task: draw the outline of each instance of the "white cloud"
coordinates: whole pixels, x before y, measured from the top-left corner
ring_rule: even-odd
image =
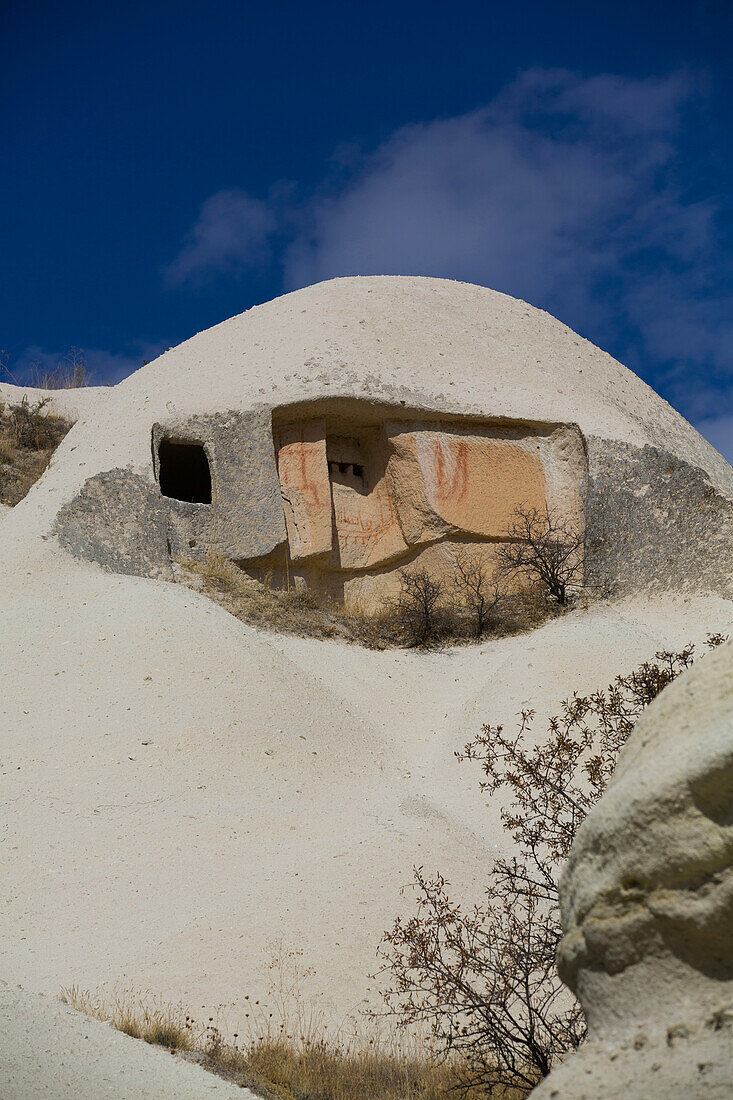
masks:
[[[352,147],[331,165],[332,175],[297,207],[288,193],[261,201],[235,191],[221,192],[207,200],[185,246],[169,270],[178,281],[251,265],[277,254],[282,263],[286,290],[347,274],[420,274],[467,280],[502,290],[546,309],[593,340],[615,352],[697,420],[720,414],[720,394],[733,396],[733,371],[730,352],[733,341],[733,274],[721,230],[721,202],[698,176],[695,159],[680,156],[700,94],[690,77],[682,73],[644,80],[606,74],[587,79],[566,71],[525,71],[487,105],[468,114],[402,127],[370,154],[361,155]]]
[[[277,230],[277,216],[269,204],[238,189],[221,190],[210,197],[203,203],[197,219],[179,253],[166,269],[166,276],[170,282],[179,284],[204,278],[216,272],[239,270],[260,264],[267,255],[269,237]]]
[[[291,244],[285,262],[286,285],[294,287],[342,274],[392,273],[437,275],[481,283],[529,300],[589,330],[611,312],[626,312],[624,269],[636,265],[641,254],[655,250],[678,263],[691,264],[709,241],[712,210],[703,204],[688,204],[662,179],[673,156],[673,140],[692,87],[685,76],[640,81],[610,76],[583,80],[571,73],[534,71],[523,75],[486,107],[469,114],[401,129],[370,156],[343,190],[313,200],[307,227]]]

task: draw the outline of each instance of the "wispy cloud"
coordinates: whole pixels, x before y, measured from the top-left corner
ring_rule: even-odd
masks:
[[[222,192],[207,200],[186,244],[170,269],[176,279],[203,278],[275,257],[282,265],[286,290],[345,274],[422,274],[460,279],[494,287],[539,305],[615,353],[664,392],[690,417],[700,421],[733,413],[733,269],[723,237],[723,205],[692,156],[683,156],[700,118],[701,93],[690,75],[679,73],[647,79],[605,75],[585,79],[571,72],[535,70],[523,74],[486,106],[466,114],[404,127],[366,155],[352,148],[311,196],[300,203],[254,199],[239,192]]]
[[[403,128],[366,159],[352,180],[335,194],[313,200],[309,230],[292,242],[286,262],[286,281],[292,286],[343,273],[420,273],[484,282],[536,300],[555,293],[559,281],[580,299],[590,297],[588,283],[613,266],[622,255],[656,242],[670,216],[669,199],[643,216],[638,205],[658,196],[654,176],[671,158],[670,138],[690,89],[682,76],[653,81],[631,81],[608,77],[585,81],[569,73],[527,72],[486,108],[461,116]],[[700,213],[686,220],[681,248],[699,231]]]
[[[527,72],[485,108],[463,116],[404,128],[364,160],[360,170],[337,192],[313,200],[308,229],[291,243],[285,261],[286,284],[292,287],[345,273],[412,273],[442,276],[483,283],[538,304],[592,336],[632,330],[639,357],[671,358],[680,352],[666,325],[668,318],[687,334],[685,353],[700,354],[701,300],[717,248],[714,225],[717,210],[713,201],[688,201],[677,178],[676,141],[696,89],[685,75],[640,81],[610,76],[583,80],[570,72]],[[703,354],[721,360],[720,317],[712,330],[705,325]]]
[[[278,214],[271,203],[251,196],[239,189],[220,190],[203,203],[198,216],[179,253],[166,269],[166,278],[174,284],[201,280],[216,273],[238,271],[261,264],[267,255],[269,239],[278,229]]]

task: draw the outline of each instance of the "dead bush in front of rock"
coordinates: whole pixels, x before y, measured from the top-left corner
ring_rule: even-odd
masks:
[[[444,1056],[459,1055],[465,1095],[476,1085],[533,1087],[566,1052],[579,1046],[585,1035],[585,1022],[579,1005],[560,981],[554,962],[561,933],[558,896],[558,877],[580,824],[605,790],[621,750],[642,711],[694,661],[692,644],[678,652],[660,652],[628,675],[617,677],[606,690],[564,701],[559,715],[550,719],[545,739],[538,741],[533,732],[534,711],[524,710],[518,729],[508,735],[501,726],[486,725],[457,757],[480,764],[483,774],[481,790],[504,797],[501,819],[517,850],[515,858],[496,860],[481,903],[467,906],[454,899],[445,876],[419,867],[414,872],[415,907],[411,915],[397,919],[379,948],[390,982],[386,995],[387,1009],[404,1026],[426,1023]],[[708,636],[712,648],[727,640],[720,634]]]
[[[28,396],[24,395],[20,404],[8,407],[7,414],[9,435],[16,447],[37,451],[56,445],[66,432],[61,430],[59,419],[44,411],[49,402],[48,398],[41,399],[34,404],[29,403]]]
[[[450,582],[452,602],[467,615],[475,637],[479,640],[488,629],[496,612],[503,595],[500,579],[496,571],[492,570],[475,547],[461,546],[454,551],[452,558],[452,574]]]
[[[51,390],[73,389],[86,388],[89,384],[89,378],[86,355],[83,349],[72,346],[66,353],[58,358],[55,364],[51,364],[46,357],[33,359],[22,371],[20,379],[9,367],[9,354],[0,348],[0,376],[4,375],[11,384],[18,386],[27,385],[34,389]]]
[[[584,569],[584,537],[581,527],[548,506],[542,509],[521,507],[515,510],[509,528],[509,541],[502,543],[498,550],[498,568],[501,575],[509,580],[518,579],[527,583],[541,585],[552,599],[562,606],[567,605],[570,588],[583,583]]]
[[[433,575],[425,569],[419,568],[410,570],[402,570],[399,575],[400,585],[399,593],[394,602],[393,612],[398,622],[406,644],[411,647],[426,647],[435,643],[445,634],[447,585],[443,579]]]
[[[503,637],[532,630],[567,609],[550,600],[538,584],[506,592],[497,575],[486,566],[472,546],[456,555],[453,574],[436,576],[423,569],[405,569],[399,574],[400,586],[398,594],[379,609],[327,597],[299,584],[283,587],[255,579],[226,557],[212,552],[203,560],[179,560],[173,563],[177,579],[207,595],[240,620],[252,626],[308,637],[339,639],[374,649],[402,647],[426,649],[441,645],[464,644],[490,637]]]
[[[210,597],[240,620],[252,626],[313,638],[337,638],[373,649],[401,648],[428,649],[504,637],[535,629],[569,608],[554,601],[540,583],[510,586],[483,556],[480,548],[469,543],[452,551],[447,570],[435,574],[414,564],[398,573],[398,592],[380,607],[365,606],[314,591],[297,578],[292,584],[273,583],[265,573],[260,581],[214,550],[201,560],[179,559],[173,563],[177,579]]]

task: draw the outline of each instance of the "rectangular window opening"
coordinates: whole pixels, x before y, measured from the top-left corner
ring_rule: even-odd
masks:
[[[211,476],[208,458],[203,444],[197,442],[183,443],[165,439],[160,442],[158,450],[160,491],[164,496],[187,503],[211,504],[212,498]]]

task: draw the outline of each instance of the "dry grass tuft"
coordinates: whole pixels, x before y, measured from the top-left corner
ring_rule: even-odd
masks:
[[[176,562],[178,579],[206,595],[243,622],[256,627],[295,635],[319,638],[335,638],[374,649],[394,648],[411,644],[411,636],[397,602],[393,601],[376,614],[353,602],[338,602],[305,589],[278,589],[254,579],[225,557],[211,553],[205,561],[181,560]],[[532,630],[566,611],[548,600],[538,586],[524,591],[505,595],[487,617],[484,634],[478,640],[471,619],[461,607],[442,608],[437,632],[432,644],[443,645],[467,644],[493,637],[503,637]]]
[[[13,506],[25,497],[32,486],[45,471],[55,450],[72,426],[68,421],[44,411],[49,399],[43,399],[32,405],[25,395],[19,405],[0,407],[0,503]]]
[[[117,996],[109,1002],[100,997],[73,986],[61,992],[61,1000],[84,1013],[109,1023],[118,1030],[134,1038],[171,1049],[194,1050],[197,1037],[195,1032],[193,1020],[178,1007],[144,999],[130,1000],[123,996]]]
[[[399,643],[399,630],[387,615],[371,616],[302,588],[279,589],[253,579],[233,563],[219,555],[210,554],[205,562],[178,561],[179,579],[202,592],[236,617],[249,625],[290,634],[320,638],[338,638],[351,642],[359,642],[372,648],[382,648]]]
[[[447,1100],[458,1096],[479,1100],[489,1095],[486,1091],[466,1088],[459,1067],[452,1063],[440,1063],[424,1055],[408,1055],[375,1046],[365,1050],[344,1048],[319,1040],[295,1044],[290,1040],[265,1038],[253,1044],[246,1053],[247,1069],[256,1083],[278,1096],[294,1100],[306,1097],[316,1100]],[[504,1100],[518,1100],[527,1093],[503,1092]]]
[[[66,354],[60,357],[54,366],[39,358],[31,362],[28,368],[24,370],[22,379],[18,377],[9,368],[9,354],[5,351],[0,349],[0,375],[4,375],[11,383],[18,386],[26,385],[39,389],[52,390],[84,388],[89,385],[86,355],[82,349],[72,346]]]
[[[275,1034],[268,1026],[265,1033],[241,1043],[236,1035],[233,1042],[225,1041],[213,1019],[203,1026],[181,1008],[141,999],[132,1000],[118,997],[109,1003],[74,986],[61,992],[61,999],[78,1010],[109,1023],[130,1036],[178,1052],[180,1056],[236,1084],[247,1087],[268,1100],[489,1100],[525,1100],[527,1089],[488,1088],[470,1084],[458,1060],[438,1060],[414,1041],[410,1050],[395,1041],[328,1040],[318,1035],[316,1026],[298,1027],[291,1034],[283,1023]]]

